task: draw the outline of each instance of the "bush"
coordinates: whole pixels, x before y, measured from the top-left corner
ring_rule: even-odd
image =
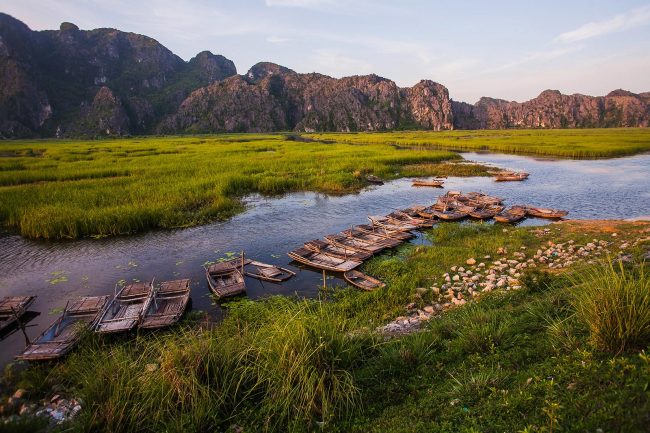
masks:
[[[598,349],[614,353],[618,353],[628,350],[641,349],[647,347],[650,343],[650,280],[643,265],[637,269],[627,270],[619,262],[618,269],[611,263],[606,266],[596,268],[583,274],[576,279],[573,294],[574,298],[572,303],[578,317],[589,329],[591,343]]]

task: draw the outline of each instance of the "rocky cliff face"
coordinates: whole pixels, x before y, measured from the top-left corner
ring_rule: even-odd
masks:
[[[635,94],[618,89],[605,96],[565,95],[548,89],[534,99],[521,103],[483,97],[474,105],[450,100],[447,88],[426,79],[409,88],[400,88],[392,81],[375,75],[355,76],[338,79],[315,73],[303,74],[270,62],[257,63],[245,75],[238,75],[233,61],[203,50],[187,63],[152,38],[111,29],[81,30],[72,23],[62,23],[59,30],[35,32],[16,19],[0,12],[0,138],[40,136],[108,136],[133,134],[195,132],[338,131],[379,131],[397,129],[561,128],[580,127],[650,126],[650,93]]]
[[[176,131],[194,132],[235,131],[278,131],[282,130],[311,131],[373,131],[388,130],[404,127],[426,129],[449,129],[453,128],[451,106],[447,90],[443,85],[424,80],[412,88],[401,89],[392,81],[374,75],[349,77],[338,79],[319,74],[300,74],[278,65],[263,63],[254,66],[243,76],[232,77],[194,92],[183,102],[176,113],[165,120],[159,128],[159,132],[169,133]]]
[[[546,90],[532,100],[521,103],[483,97],[474,105],[452,101],[454,116],[454,126],[459,129],[544,128],[579,128],[602,127],[647,127],[650,123],[650,107],[648,93],[636,94],[622,90],[616,90],[603,97],[596,97],[577,94],[565,96],[556,90]]]

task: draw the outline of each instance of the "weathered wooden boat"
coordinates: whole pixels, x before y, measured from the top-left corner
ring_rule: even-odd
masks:
[[[502,181],[521,181],[526,180],[529,176],[529,174],[524,172],[513,172],[510,171],[506,172],[500,172],[495,175],[495,181],[499,182]]]
[[[430,209],[430,213],[432,216],[445,221],[456,221],[467,217],[468,215],[467,213],[463,212],[453,209],[441,210],[431,207]]]
[[[567,211],[555,209],[536,207],[526,206],[526,215],[542,218],[547,218],[554,219],[561,218],[567,215],[568,213]]]
[[[315,268],[338,272],[345,272],[354,269],[363,263],[360,261],[348,259],[343,259],[320,253],[302,247],[288,253],[288,256],[292,259]]]
[[[411,224],[419,228],[429,228],[434,226],[435,221],[417,216],[412,216],[407,213],[403,211],[395,211],[385,216],[389,222],[407,224]]]
[[[519,221],[526,217],[526,208],[522,206],[513,206],[499,213],[494,217],[496,221],[504,223],[514,223]]]
[[[390,238],[371,233],[353,228],[351,229],[343,230],[341,233],[347,236],[364,241],[381,245],[386,245],[387,248],[393,248],[401,244],[402,241],[394,238]]]
[[[473,218],[478,219],[484,220],[494,218],[496,215],[504,210],[504,206],[484,206],[486,207],[476,209],[470,212],[469,211],[469,216]]]
[[[245,262],[243,259],[236,259],[225,262],[212,264],[206,268],[206,277],[211,291],[217,299],[234,296],[245,293],[246,289],[245,281],[243,273],[243,269]]]
[[[81,297],[67,304],[61,316],[32,342],[23,351],[16,359],[33,361],[58,359],[71,351],[78,342],[84,330],[93,326],[108,301],[109,296],[101,296]]]
[[[368,175],[366,175],[366,181],[373,184],[382,185],[384,184],[384,181],[380,178],[374,175],[370,174]]]
[[[153,296],[153,281],[151,282],[137,282],[126,285],[119,291],[102,312],[98,321],[95,327],[95,331],[99,333],[112,333],[123,332],[131,330],[140,322],[144,313],[148,308]]]
[[[475,210],[476,210],[476,206],[471,206],[457,201],[450,204],[450,208],[455,210],[469,215],[469,214]]]
[[[338,234],[332,234],[324,236],[325,241],[337,246],[354,250],[354,251],[367,252],[375,254],[389,247],[383,243],[380,244],[355,238],[350,237],[344,234],[340,233]]]
[[[415,179],[412,183],[413,188],[414,187],[433,187],[442,188],[444,183],[444,181],[440,180],[431,180],[419,179]]]
[[[385,228],[374,225],[365,224],[361,224],[353,227],[358,230],[363,231],[381,236],[392,239],[396,239],[404,241],[415,237],[415,235],[409,232],[400,231],[396,230],[389,230]]]
[[[245,270],[245,275],[254,278],[261,280],[277,283],[285,281],[296,275],[294,271],[281,267],[252,260],[247,263],[248,268],[252,267],[256,270],[251,272],[252,271]]]
[[[354,286],[364,290],[370,291],[385,287],[385,283],[373,277],[367,275],[355,270],[351,270],[344,273],[344,279],[349,283]]]
[[[390,221],[387,217],[381,216],[368,216],[368,218],[374,226],[375,225],[384,228],[388,230],[409,232],[418,228],[416,225],[410,223]]]
[[[0,332],[17,322],[27,311],[27,310],[35,300],[37,296],[13,296],[11,297],[6,297],[0,298]]]
[[[181,279],[179,280],[164,281],[160,285],[160,287],[154,290],[153,298],[144,314],[139,326],[140,328],[151,329],[166,327],[178,322],[185,311],[189,302],[190,296],[190,279]]]
[[[457,201],[464,202],[465,204],[476,203],[484,205],[498,205],[502,203],[503,199],[499,197],[493,196],[479,192],[469,192],[466,194],[462,194],[457,197]]]
[[[304,243],[304,247],[312,251],[338,258],[348,260],[363,261],[373,256],[372,253],[368,252],[355,251],[347,247],[343,247],[317,239]]]

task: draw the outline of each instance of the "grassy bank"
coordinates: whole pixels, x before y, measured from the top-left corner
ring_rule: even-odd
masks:
[[[486,150],[498,152],[551,156],[570,158],[598,158],[623,156],[650,151],[650,128],[620,128],[618,129],[576,129],[554,130],[490,130],[433,132],[427,131],[373,133],[337,133],[309,134],[311,138],[358,144],[390,144],[415,149],[447,149],[473,151]]]
[[[446,224],[427,232],[432,245],[406,245],[391,256],[381,256],[368,263],[364,269],[387,282],[387,288],[371,293],[339,288],[322,294],[328,301],[275,298],[258,302],[231,303],[227,318],[216,327],[208,327],[195,314],[170,331],[104,339],[89,334],[78,349],[59,364],[35,365],[23,373],[3,377],[4,389],[27,388],[35,398],[48,397],[53,391],[82,398],[84,408],[78,417],[64,428],[69,431],[226,431],[288,431],[378,432],[447,431],[485,432],[512,431],[539,432],[562,431],[645,431],[650,415],[650,356],[642,350],[649,348],[650,280],[639,259],[649,246],[648,223],[581,223],[554,225],[546,232],[537,228],[509,228],[480,224]],[[478,301],[446,311],[430,321],[422,331],[402,338],[387,339],[370,331],[403,313],[405,303],[413,302],[421,306],[438,300],[427,288],[446,271],[472,257],[498,259],[497,251],[535,251],[553,241],[585,245],[595,239],[608,241],[611,255],[623,248],[630,261],[623,267],[601,265],[610,261],[604,253],[592,266],[583,261],[561,271],[542,267],[522,277],[523,289],[485,293]],[[604,340],[626,344],[604,345],[599,333],[603,328],[615,331]],[[594,300],[602,306],[598,315],[591,314]]]
[[[344,193],[358,190],[367,184],[364,176],[370,173],[389,179],[403,175],[446,174],[457,170],[445,161],[460,160],[456,153],[436,150],[404,151],[385,144],[354,145],[342,143],[307,142],[288,139],[286,135],[245,134],[196,137],[145,138],[95,141],[24,141],[0,143],[0,222],[28,237],[52,239],[127,234],[151,229],[194,225],[228,217],[242,210],[239,197],[251,193],[274,194],[304,190],[331,193]],[[485,168],[472,165],[458,168],[460,175],[485,174]]]

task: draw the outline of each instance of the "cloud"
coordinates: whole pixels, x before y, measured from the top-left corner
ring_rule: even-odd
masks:
[[[279,44],[289,42],[291,39],[274,35],[271,35],[266,38],[266,40],[267,42],[275,44]]]
[[[308,8],[320,8],[324,6],[329,6],[338,2],[335,0],[266,0],[265,2],[267,6],[272,7],[285,7]]]
[[[608,20],[588,23],[577,28],[577,29],[567,32],[561,34],[555,38],[555,42],[570,43],[580,41],[608,34],[627,30],[645,25],[650,23],[650,6],[645,6],[616,16]]]
[[[526,55],[518,59],[482,71],[483,74],[499,72],[533,62],[545,62],[559,58],[573,52],[583,49],[583,45],[575,45],[569,47],[533,52]]]

